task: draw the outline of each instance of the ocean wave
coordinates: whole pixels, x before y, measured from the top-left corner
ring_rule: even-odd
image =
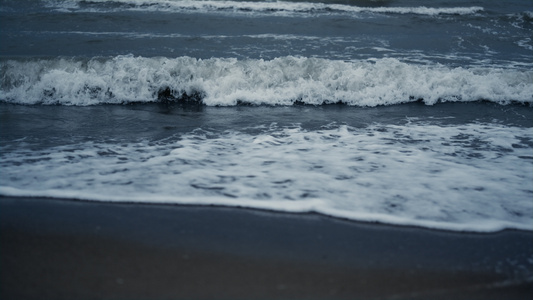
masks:
[[[437,64],[432,65],[410,64],[391,58],[354,61],[345,61],[287,56],[271,60],[222,58],[200,59],[189,57],[168,58],[160,57],[154,58],[136,57],[130,55],[107,58],[64,58],[7,60],[0,62],[0,101],[22,104],[49,104],[72,105],[120,104],[134,102],[151,102],[175,100],[194,100],[210,106],[231,106],[240,104],[267,105],[291,105],[297,103],[316,105],[335,103],[343,103],[355,106],[378,106],[420,101],[430,105],[438,102],[459,101],[465,102],[483,100],[505,104],[510,102],[533,103],[533,71],[489,67],[453,68]]]
[[[330,3],[309,2],[267,1],[221,1],[203,0],[199,1],[183,0],[116,0],[112,1],[102,0],[71,0],[69,1],[49,1],[48,5],[57,9],[67,10],[81,10],[108,11],[128,9],[126,10],[181,12],[230,12],[234,13],[282,15],[298,13],[311,14],[354,13],[375,13],[398,14],[409,14],[428,15],[432,16],[439,15],[467,15],[474,14],[484,11],[482,7],[475,6],[469,7],[428,7],[424,6],[412,7],[362,7],[350,5]]]
[[[353,220],[461,231],[493,232],[507,228],[533,230],[533,203],[531,199],[533,179],[531,153],[531,129],[487,123],[475,123],[445,126],[414,121],[403,125],[374,124],[362,128],[333,124],[314,130],[307,130],[298,125],[283,127],[275,125],[233,129],[224,131],[197,129],[157,142],[140,141],[127,143],[110,140],[105,142],[88,141],[52,147],[40,150],[18,144],[0,152],[0,195],[51,197],[89,200],[235,206],[291,212],[313,212]]]

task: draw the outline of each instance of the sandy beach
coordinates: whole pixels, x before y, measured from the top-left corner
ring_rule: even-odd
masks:
[[[531,299],[533,288],[533,1],[378,0],[90,0],[0,0],[0,300],[170,299],[229,300],[353,299],[448,300]]]
[[[532,232],[512,231],[484,234],[450,232],[344,221],[314,214],[287,214],[234,208],[102,203],[49,199],[1,197],[0,202],[1,275],[0,298],[5,299],[450,299],[522,299],[533,291],[533,285],[527,274],[531,274]]]

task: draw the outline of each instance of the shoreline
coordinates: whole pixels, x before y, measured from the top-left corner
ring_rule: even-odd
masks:
[[[98,199],[67,197],[39,196],[11,195],[4,195],[0,194],[0,199],[30,199],[48,201],[59,201],[108,204],[117,205],[149,206],[170,207],[199,209],[206,208],[225,210],[243,210],[260,214],[262,213],[276,215],[300,216],[309,217],[313,216],[322,218],[326,218],[341,222],[355,223],[364,226],[383,226],[387,227],[434,231],[447,233],[468,234],[495,234],[508,231],[529,232],[533,233],[533,229],[530,230],[516,227],[505,227],[495,230],[474,230],[450,229],[450,227],[426,226],[415,223],[402,222],[392,223],[376,220],[355,219],[339,215],[329,214],[314,210],[307,211],[305,210],[278,210],[270,208],[267,206],[248,206],[242,205],[202,203],[175,202],[155,201],[157,202],[112,200],[109,201]]]
[[[444,299],[452,297],[456,299],[520,299],[533,292],[533,238],[533,231],[507,230],[491,233],[469,233],[355,222],[312,213],[285,213],[241,208],[155,204],[117,203],[0,196],[0,295],[2,299],[90,299],[99,298],[150,299],[310,299]]]

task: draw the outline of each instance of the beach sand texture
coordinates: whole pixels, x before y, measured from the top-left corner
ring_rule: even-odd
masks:
[[[233,208],[104,203],[46,199],[1,197],[0,202],[0,236],[1,242],[0,299],[521,299],[525,299],[533,290],[530,279],[533,248],[532,232],[508,230],[489,234],[460,233],[344,221],[315,214],[289,214]]]

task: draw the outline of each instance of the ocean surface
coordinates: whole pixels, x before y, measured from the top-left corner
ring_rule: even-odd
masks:
[[[0,0],[0,195],[52,197],[82,200],[232,206],[290,212],[314,212],[345,219],[459,231],[491,232],[509,228],[533,231],[533,2],[529,0],[491,1],[430,0],[236,1],[148,0]]]

